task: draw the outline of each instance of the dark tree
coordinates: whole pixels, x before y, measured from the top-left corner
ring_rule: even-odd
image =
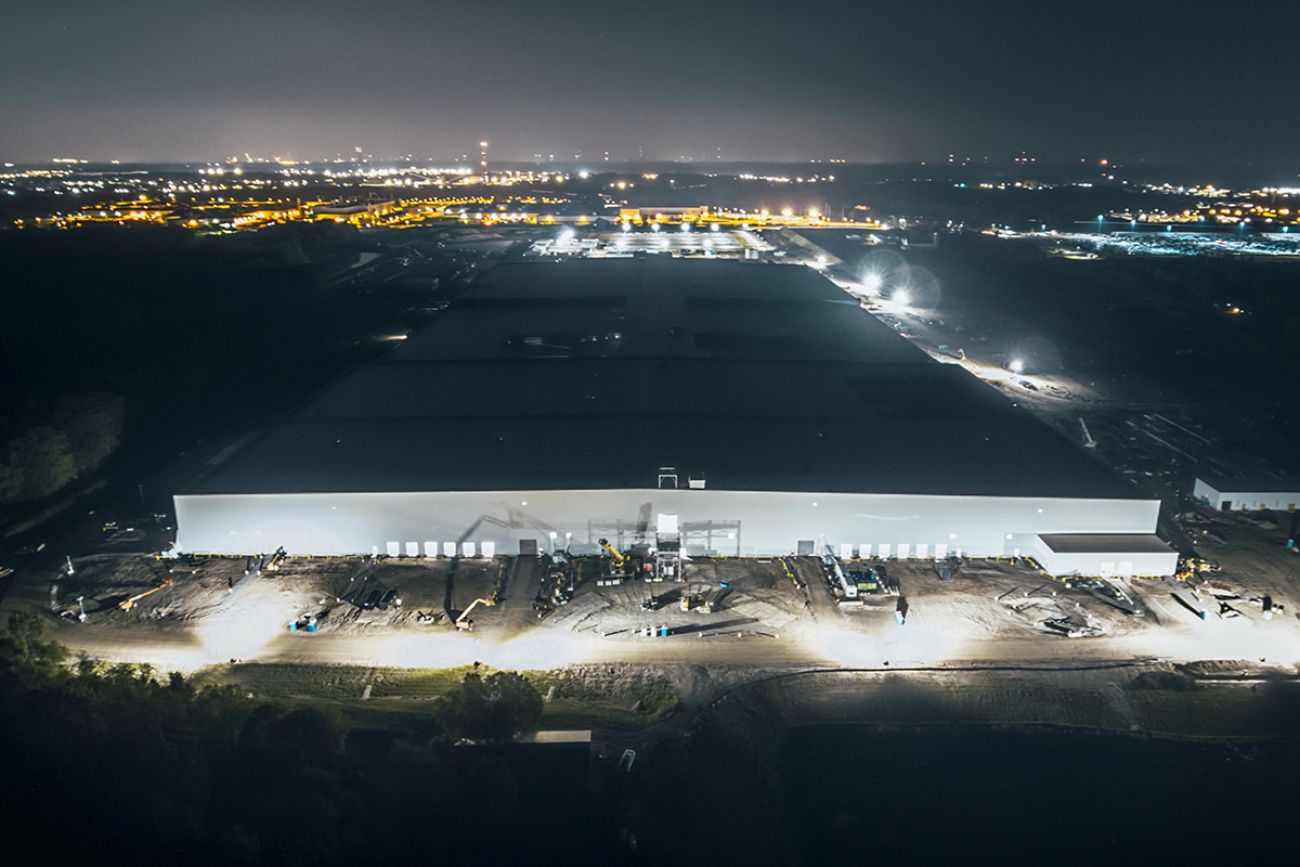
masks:
[[[543,711],[543,701],[539,691],[521,675],[515,672],[496,672],[484,678],[476,673],[468,673],[459,687],[441,701],[438,711],[441,722],[451,735],[468,739],[497,742],[507,741],[519,734],[536,730]]]
[[[11,495],[10,499],[29,500],[36,499],[49,495],[77,477],[77,467],[67,435],[60,429],[50,426],[37,426],[9,440],[7,447],[7,464],[11,471],[4,474],[6,480],[13,481],[18,477],[11,472],[16,469],[22,476],[16,490],[2,492]]]

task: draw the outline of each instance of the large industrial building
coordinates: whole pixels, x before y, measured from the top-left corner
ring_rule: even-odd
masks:
[[[939,364],[861,308],[856,300],[814,271],[799,266],[653,257],[506,263],[487,271],[428,326],[383,358],[344,377],[210,473],[195,489],[175,497],[182,552],[257,553],[283,547],[293,554],[480,555],[526,553],[571,545],[573,552],[594,551],[600,538],[628,548],[674,528],[687,555],[741,556],[794,553],[897,558],[1026,555],[1058,574],[1171,574],[1177,555],[1154,535],[1160,502],[1136,497],[1130,487],[1054,431],[954,365]]]

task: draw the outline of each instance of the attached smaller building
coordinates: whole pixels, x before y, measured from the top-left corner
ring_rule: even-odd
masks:
[[[1295,511],[1300,503],[1300,480],[1293,477],[1263,475],[1228,477],[1209,475],[1196,478],[1193,495],[1217,510],[1276,510]]]
[[[1068,534],[1036,534],[1026,541],[1025,553],[1032,553],[1045,570],[1054,576],[1147,577],[1169,576],[1177,570],[1178,553],[1155,534],[1092,534],[1072,533]]]

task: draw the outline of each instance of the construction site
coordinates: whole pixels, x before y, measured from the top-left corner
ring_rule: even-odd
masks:
[[[71,573],[56,577],[41,603],[60,619],[58,631],[69,643],[110,659],[148,658],[186,669],[237,661],[291,661],[407,667],[457,666],[479,661],[504,667],[545,668],[596,662],[729,662],[779,665],[833,662],[854,667],[942,666],[993,660],[1216,658],[1286,662],[1297,635],[1287,562],[1264,531],[1247,524],[1239,535],[1258,535],[1258,551],[1238,564],[1239,551],[1226,551],[1222,563],[1190,559],[1176,578],[1052,577],[1030,558],[951,558],[935,561],[840,557],[828,548],[820,556],[676,557],[670,574],[661,574],[664,558],[643,546],[617,547],[606,539],[598,553],[579,555],[559,549],[528,556],[290,557],[281,552],[257,557],[182,556],[178,558],[103,550],[71,560]]]
[[[46,586],[27,581],[8,595],[56,613],[71,643],[108,658],[149,658],[190,669],[239,659],[429,667],[480,663],[543,669],[594,661],[733,660],[775,664],[946,665],[965,660],[1107,658],[1287,658],[1292,601],[1285,554],[1268,554],[1267,528],[1248,525],[1267,555],[1236,569],[1240,547],[1213,551],[1225,524],[1250,520],[1191,502],[1168,527],[1209,554],[1178,553],[1156,533],[1162,501],[1142,495],[1094,454],[957,366],[939,363],[867,309],[872,306],[809,267],[643,256],[634,259],[506,260],[489,268],[390,353],[337,379],[267,429],[215,454],[200,477],[175,497],[175,512],[138,529],[105,522],[101,542],[77,553]]]
[[[1172,576],[1177,555],[1155,535],[1160,501],[1137,495],[1122,479],[1035,417],[951,365],[939,364],[864,309],[859,299],[808,267],[645,256],[633,259],[503,262],[487,270],[428,324],[381,359],[344,376],[217,465],[175,500],[177,533],[171,554],[253,555],[283,548],[290,555],[368,555],[396,558],[598,552],[602,537],[619,547],[646,546],[656,577],[671,577],[671,556],[834,556],[930,561],[962,556],[1033,557],[1055,575]]]

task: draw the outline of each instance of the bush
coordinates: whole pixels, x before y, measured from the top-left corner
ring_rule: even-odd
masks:
[[[536,688],[517,672],[496,672],[485,678],[476,673],[469,673],[452,693],[439,701],[438,716],[445,729],[454,736],[468,739],[495,742],[507,741],[522,733],[535,731],[543,713],[543,700]]]

